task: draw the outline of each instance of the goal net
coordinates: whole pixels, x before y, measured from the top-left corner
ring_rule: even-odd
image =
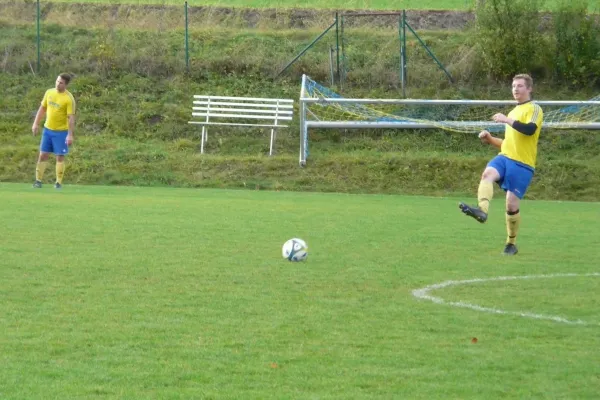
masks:
[[[444,100],[422,99],[352,99],[344,97],[304,75],[302,81],[300,100],[300,164],[305,165],[308,152],[308,128],[385,128],[408,129],[440,129],[457,132],[477,133],[484,129],[494,132],[503,132],[504,124],[491,122],[492,115],[499,112],[506,114],[516,105],[515,101],[497,100]],[[600,129],[600,95],[586,101],[535,101],[544,109],[544,121],[543,128],[562,129]]]

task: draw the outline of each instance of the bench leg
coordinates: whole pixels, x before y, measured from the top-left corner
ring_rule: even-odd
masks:
[[[270,147],[269,155],[272,156],[274,153],[274,143],[276,134],[276,130],[274,128],[272,129],[271,130]]]
[[[206,134],[206,128],[207,127],[203,126],[201,136],[202,134],[201,141],[201,154],[205,153],[204,152],[204,146]]]

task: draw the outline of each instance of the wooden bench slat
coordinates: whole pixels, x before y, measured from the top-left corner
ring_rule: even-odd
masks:
[[[269,104],[247,103],[240,103],[220,102],[198,101],[193,101],[193,104],[199,105],[222,106],[239,106],[257,108],[274,109],[278,109],[293,110],[293,105],[282,104],[276,105],[278,104]]]
[[[274,114],[292,115],[294,110],[258,110],[254,109],[234,108],[223,108],[201,107],[191,107],[195,111],[210,111],[210,114],[216,116],[220,113],[229,112],[242,112],[254,114],[260,114],[262,113],[267,115]]]
[[[191,124],[200,125],[213,125],[234,126],[244,126],[263,127],[280,128],[284,127],[288,127],[288,125],[284,125],[262,124],[254,124],[232,123],[215,123],[207,122],[209,123],[198,121],[190,121],[187,123]]]
[[[222,114],[200,113],[194,113],[193,111],[192,116],[203,117],[207,117],[212,118],[210,117],[225,118],[235,118],[242,119],[240,118],[255,119],[278,120],[292,120],[293,116],[270,116],[256,115],[234,114]]]
[[[293,103],[294,99],[285,99],[263,98],[240,97],[223,96],[219,96],[199,95],[194,95],[194,98],[212,99],[225,100],[239,100],[252,101],[271,102],[275,102]]]

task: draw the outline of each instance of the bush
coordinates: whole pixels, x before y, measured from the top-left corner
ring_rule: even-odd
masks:
[[[554,73],[556,78],[572,86],[593,85],[600,83],[600,28],[593,17],[588,12],[588,0],[561,0],[557,10],[553,15],[553,45],[554,51],[552,63],[554,67]]]
[[[485,69],[490,76],[497,79],[504,79],[509,78],[518,73],[532,73],[542,71],[544,52],[546,47],[544,37],[540,32],[541,18],[539,10],[544,0],[483,0],[478,2],[476,11],[475,34],[475,41]]]

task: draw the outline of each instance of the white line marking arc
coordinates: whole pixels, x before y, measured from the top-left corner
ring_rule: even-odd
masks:
[[[452,286],[471,284],[496,281],[525,280],[553,278],[582,277],[600,277],[600,273],[587,273],[583,274],[573,273],[560,273],[556,274],[536,275],[514,276],[502,276],[490,278],[479,278],[464,280],[450,280],[413,290],[412,293],[416,298],[428,300],[438,304],[442,304],[495,314],[512,315],[541,320],[548,320],[567,324],[578,325],[600,325],[596,323],[590,323],[579,319],[573,320],[561,317],[527,312],[516,312],[486,307],[460,301],[459,302],[447,301],[441,298],[428,294],[432,291]]]

